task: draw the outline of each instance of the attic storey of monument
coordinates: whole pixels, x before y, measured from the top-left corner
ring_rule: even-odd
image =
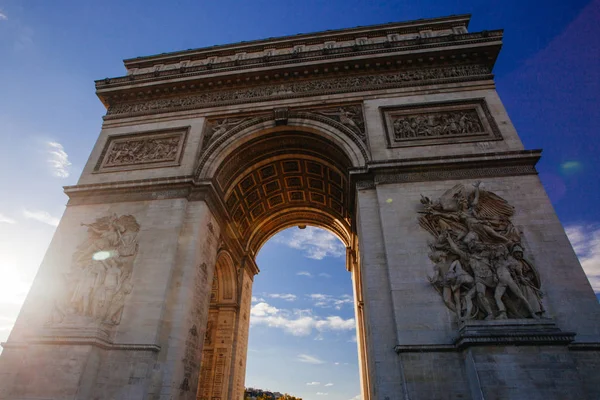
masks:
[[[259,248],[277,231],[296,224],[326,227],[345,243],[354,292],[362,396],[366,399],[501,398],[561,399],[599,397],[600,307],[536,173],[540,150],[525,150],[495,90],[492,70],[502,44],[502,30],[468,33],[469,16],[461,15],[233,44],[125,60],[128,75],[96,81],[97,95],[107,108],[102,129],[77,185],[64,188],[70,200],[33,286],[0,359],[0,399],[33,398],[82,399],[153,399],[240,398],[245,368],[249,302]]]

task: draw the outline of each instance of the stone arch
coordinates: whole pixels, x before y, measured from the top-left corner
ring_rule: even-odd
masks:
[[[209,179],[213,177],[216,169],[238,148],[260,135],[273,132],[299,131],[310,133],[324,137],[338,145],[346,154],[351,161],[351,166],[355,168],[364,167],[370,158],[365,135],[333,119],[315,113],[298,111],[300,112],[290,112],[285,125],[277,125],[273,115],[266,115],[248,118],[239,124],[218,137],[205,140],[204,148],[197,167],[195,175],[196,179]]]
[[[232,257],[227,250],[222,250],[217,254],[217,259],[214,276],[217,283],[217,291],[214,299],[216,303],[231,303],[236,301],[238,292],[235,267]],[[213,299],[211,295],[211,304]]]
[[[239,245],[245,261],[252,264],[260,249],[273,235],[287,227],[308,225],[320,227],[334,233],[347,248],[346,267],[352,275],[353,287],[357,301],[356,319],[361,372],[366,370],[364,326],[362,310],[361,276],[355,227],[354,193],[349,171],[366,166],[368,155],[364,139],[342,124],[308,112],[290,115],[286,125],[276,126],[270,116],[257,117],[238,124],[235,128],[208,142],[199,163],[196,176],[198,180],[210,180],[226,211],[224,222],[229,223],[221,231]],[[251,296],[251,279],[240,286],[237,335],[231,346],[222,346],[218,353],[203,354],[203,362],[226,357],[231,371],[230,394],[243,386],[243,375],[238,385],[238,377],[245,372],[248,320],[243,310],[250,310],[250,298],[244,305],[244,296]],[[219,252],[216,272],[220,285],[226,273],[226,259]],[[202,388],[211,382],[201,375],[198,397],[216,396],[214,392]],[[238,279],[246,279],[244,266]],[[215,311],[211,304],[211,320]],[[364,387],[369,385],[363,377]],[[219,286],[219,293],[225,291]]]

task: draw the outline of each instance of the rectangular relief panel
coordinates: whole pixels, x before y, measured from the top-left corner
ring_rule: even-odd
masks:
[[[107,172],[179,166],[187,136],[189,127],[181,127],[179,128],[131,134],[109,136],[95,168],[93,172]]]
[[[500,132],[484,100],[480,98],[467,100],[443,102],[415,104],[382,108],[382,114],[389,148],[462,143],[480,141],[503,140]]]

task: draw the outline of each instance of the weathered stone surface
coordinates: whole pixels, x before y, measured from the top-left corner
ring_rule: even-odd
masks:
[[[74,399],[237,399],[243,394],[250,302],[256,252],[271,235],[285,227],[310,224],[328,228],[345,243],[355,292],[360,380],[364,399],[591,399],[599,397],[600,307],[535,171],[540,152],[525,150],[496,92],[490,72],[501,45],[502,31],[467,33],[468,16],[456,16],[247,43],[127,60],[128,76],[98,81],[96,91],[108,109],[100,135],[77,185],[65,189],[71,199],[0,359],[0,400],[33,398]],[[446,254],[433,281],[442,296],[431,287],[430,240],[434,249]],[[475,280],[491,278],[482,299],[471,296]],[[490,265],[489,277],[473,273],[472,257]],[[474,237],[494,250],[488,256],[464,239]],[[486,312],[483,297],[494,305]],[[505,284],[508,294],[495,290]]]

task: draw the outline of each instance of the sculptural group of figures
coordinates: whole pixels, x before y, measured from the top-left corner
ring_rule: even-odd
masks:
[[[428,114],[427,115],[421,114],[399,117],[394,120],[393,125],[395,139],[400,140],[404,139],[428,137],[433,137],[449,135],[468,134],[484,132],[476,110],[469,110],[467,111],[462,111]]]
[[[64,296],[56,301],[51,323],[60,323],[70,316],[83,317],[104,323],[115,325],[120,323],[126,296],[132,291],[131,279],[133,262],[138,250],[137,237],[139,226],[134,217],[130,215],[118,217],[114,214],[110,216],[100,218],[90,224],[82,224],[88,228],[88,238],[77,249],[73,256],[71,268],[65,275],[65,287]]]
[[[180,139],[179,137],[166,137],[164,138],[154,138],[129,140],[114,144],[113,148],[107,158],[106,165],[116,165],[133,164],[151,161],[155,161],[174,160],[178,152]]]
[[[456,185],[434,202],[423,195],[421,200],[424,210],[419,220],[420,225],[436,238],[430,244],[430,259],[435,263],[433,276],[430,281],[437,291],[441,294],[446,305],[455,312],[459,320],[474,319],[537,318],[544,314],[540,278],[533,264],[524,257],[524,249],[520,234],[510,220],[515,210],[505,200],[491,192],[482,190],[478,181],[470,191],[461,184]]]

